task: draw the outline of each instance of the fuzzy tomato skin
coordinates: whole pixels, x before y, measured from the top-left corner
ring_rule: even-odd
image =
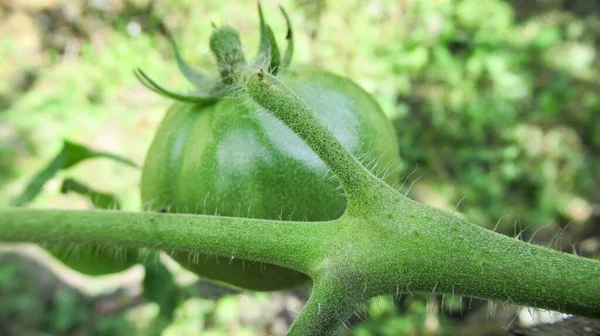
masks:
[[[166,209],[170,212],[307,221],[332,220],[342,215],[346,207],[346,200],[339,188],[339,183],[313,151],[295,134],[272,115],[253,103],[245,93],[239,93],[235,97],[222,99],[216,104],[206,107],[176,102],[167,113],[160,125],[147,155],[142,174],[141,189],[142,200],[153,212]],[[397,142],[393,128],[373,98],[350,80],[313,67],[304,66],[286,72],[281,80],[304,100],[347,148],[364,163],[378,160],[378,167],[394,167],[399,163]],[[264,265],[242,260],[175,252],[173,258],[200,276],[250,290],[276,290],[294,287],[306,282],[308,278],[303,274],[274,265]],[[396,182],[397,175],[391,174],[386,179],[388,183]]]

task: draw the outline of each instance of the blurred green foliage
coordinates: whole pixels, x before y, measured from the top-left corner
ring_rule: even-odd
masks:
[[[600,5],[593,1],[411,0],[346,1],[336,0],[310,1],[281,1],[289,13],[296,31],[296,62],[312,63],[352,78],[376,97],[395,126],[400,144],[402,180],[396,185],[414,198],[460,214],[474,223],[529,240],[534,232],[539,243],[560,245],[556,235],[559,229],[572,244],[600,237],[600,110]],[[15,1],[0,10],[0,206],[5,206],[22,190],[27,182],[60,148],[63,137],[102,150],[121,153],[141,164],[155,128],[169,103],[137,84],[131,70],[141,66],[167,87],[186,90],[167,42],[159,33],[158,24],[162,19],[173,31],[185,58],[198,68],[216,71],[207,44],[211,22],[235,26],[251,54],[258,43],[253,1],[154,2],[139,0],[72,2],[57,0]],[[424,326],[428,316],[425,297],[400,305],[381,298],[369,303],[369,321],[355,328],[356,335],[426,334],[434,332]],[[138,172],[100,160],[74,168],[68,175],[101,190],[121,196],[124,209],[139,209]],[[191,325],[190,329],[167,328],[166,334],[193,334],[209,320],[217,324],[215,334],[233,332],[225,326],[237,312],[235,304],[189,301],[175,311],[176,326]],[[73,194],[58,195],[63,175],[58,174],[44,189],[33,206],[89,207],[89,203]],[[274,5],[265,1],[263,7],[279,40],[284,38],[285,24]],[[586,255],[597,253],[599,244],[581,244],[577,250]],[[55,328],[69,324],[57,318]]]
[[[426,200],[430,191],[441,193],[451,209],[464,197],[458,208],[470,221],[492,228],[499,218],[509,215],[505,222],[511,231],[514,219],[519,219],[523,227],[551,225],[550,230],[555,230],[566,222],[585,223],[592,215],[591,205],[598,201],[597,182],[599,177],[597,152],[600,148],[600,110],[598,70],[593,39],[599,36],[597,31],[565,13],[536,17],[522,23],[515,22],[512,6],[502,1],[475,1],[466,0],[413,7],[416,29],[404,32],[402,45],[382,46],[389,72],[400,85],[396,85],[396,125],[403,155],[409,164],[423,166],[426,194],[417,197]]]
[[[130,321],[121,316],[92,317],[96,313],[90,299],[75,289],[59,282],[57,278],[45,267],[32,260],[18,254],[2,253],[0,259],[0,335],[39,335],[43,332],[53,335],[89,334],[108,335],[130,335],[135,331]]]

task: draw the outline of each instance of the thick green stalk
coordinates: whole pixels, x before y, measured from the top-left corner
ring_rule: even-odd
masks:
[[[350,203],[359,203],[363,201],[363,191],[379,179],[370,174],[367,169],[363,167],[357,159],[352,156],[310,109],[297,95],[271,75],[262,71],[248,73],[244,76],[249,94],[257,103],[272,113],[309,145],[333,172],[339,177]]]
[[[359,308],[362,303],[361,289],[353,290],[347,286],[349,284],[341,282],[336,278],[320,278],[314,282],[313,289],[309,299],[304,308],[302,313],[294,322],[289,331],[288,335],[293,336],[318,335],[332,335],[339,328],[340,324],[347,320],[349,316]]]
[[[82,211],[78,210],[6,209],[0,209],[0,241],[9,242],[70,242],[84,244],[99,244],[156,248],[168,251],[173,250],[190,251],[270,263],[291,268],[303,272],[309,272],[319,252],[319,247],[329,234],[325,228],[332,226],[334,222],[295,222],[180,214],[172,214],[95,210]]]
[[[248,92],[253,99],[287,125],[305,141],[340,179],[350,199],[348,212],[339,220],[346,224],[345,230],[329,240],[331,248],[327,250],[327,264],[324,269],[339,275],[338,281],[349,284],[350,288],[358,289],[362,285],[367,296],[413,291],[450,293],[494,299],[596,317],[600,316],[600,263],[529,244],[497,234],[462,220],[455,216],[410,200],[377,179],[357,162],[316,118],[304,102],[273,76],[259,72],[247,79]],[[298,320],[311,320],[303,316],[311,314],[310,304]],[[325,290],[334,284],[326,282],[321,285]]]
[[[336,239],[331,239],[327,254],[330,261],[325,267],[342,277],[352,288],[364,288],[365,297],[410,292],[448,293],[490,299],[600,318],[600,262],[534,245],[490,231],[465,221],[449,213],[407,199],[398,193],[394,196],[381,189],[379,193],[388,204],[377,211],[371,211],[364,219],[345,217],[341,219],[346,226],[344,230],[337,233]]]

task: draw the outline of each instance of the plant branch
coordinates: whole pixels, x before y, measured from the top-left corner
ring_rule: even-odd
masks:
[[[320,335],[334,335],[340,324],[344,323],[348,318],[359,306],[362,302],[360,295],[361,291],[346,287],[347,284],[340,282],[335,278],[327,278],[315,280],[312,292],[308,301],[300,314],[293,323],[288,333],[289,336]]]
[[[493,232],[463,220],[450,213],[407,199],[398,193],[393,197],[382,190],[378,193],[386,203],[382,208],[372,210],[362,219],[342,217],[347,229],[338,233],[339,240],[330,243],[337,249],[329,249],[327,269],[343,276],[346,282],[354,282],[355,287],[364,287],[367,296],[404,293],[410,291],[453,294],[484,298],[593,317],[600,317],[600,262],[528,243]],[[357,240],[350,237],[362,237]]]
[[[410,200],[378,179],[362,166],[336,139],[299,97],[271,75],[261,72],[249,76],[247,85],[250,96],[294,131],[306,142],[340,179],[350,201],[355,200],[353,212],[347,213],[340,219],[345,229],[329,239],[330,247],[327,251],[328,270],[343,275],[339,281],[351,283],[355,287],[364,286],[366,295],[371,296],[411,291],[451,293],[504,301],[596,317],[600,316],[600,262],[533,245],[489,231],[446,212]]]
[[[149,213],[97,210],[0,209],[0,241],[11,242],[28,242],[45,243],[69,242],[83,244],[99,244],[156,248],[164,250],[178,250],[230,257],[274,264],[294,269],[309,274],[316,255],[321,251],[319,247],[331,233],[326,230],[336,222],[296,222],[181,214]]]
[[[311,148],[338,177],[347,195],[349,202],[349,208],[355,203],[359,203],[364,191],[379,180],[365,168],[361,164],[334,136],[330,130],[319,120],[308,106],[293,92],[273,76],[262,71],[249,73],[245,76],[247,80],[247,88],[250,95],[258,104],[272,113],[308,144]]]

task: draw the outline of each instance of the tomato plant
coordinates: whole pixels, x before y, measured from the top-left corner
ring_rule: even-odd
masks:
[[[181,213],[214,214],[225,216],[308,221],[332,220],[341,216],[346,208],[346,199],[340,191],[339,181],[324,163],[302,140],[282,123],[258,105],[243,91],[206,101],[205,97],[215,92],[202,90],[206,87],[234,93],[237,83],[229,81],[231,74],[221,72],[221,78],[197,81],[198,76],[191,78],[192,83],[197,85],[195,93],[184,96],[169,94],[141,71],[141,78],[149,87],[177,100],[169,110],[160,125],[147,155],[143,168],[141,186],[142,201],[152,210]],[[390,171],[399,163],[396,138],[390,123],[374,99],[350,80],[315,67],[305,66],[288,67],[291,51],[282,56],[278,51],[271,54],[269,67],[294,92],[307,101],[317,116],[354,155],[380,172],[391,185],[398,177]],[[272,265],[255,264],[245,260],[198,254],[190,256],[189,252],[175,252],[171,255],[183,265],[203,277],[254,290],[277,290],[305,283],[308,279],[305,275]],[[211,43],[220,67],[228,70],[245,64],[243,55],[222,56],[218,45],[221,34],[238,41],[237,33],[226,27],[215,29]],[[191,68],[183,61],[174,44],[174,49],[184,74],[190,74]],[[265,45],[268,50],[279,50],[274,38],[271,34]],[[288,45],[293,47],[293,36],[289,30]],[[199,102],[193,101],[194,97],[204,98]],[[259,54],[256,64],[264,56]],[[266,26],[261,19],[261,30]]]
[[[396,146],[386,142],[379,122],[365,121],[354,114],[341,118],[345,121],[356,117],[367,130],[365,135],[375,136],[370,145],[359,141],[357,147],[335,132],[341,121],[328,124],[335,96],[351,102],[349,109],[372,107],[377,110],[368,96],[344,79],[310,68],[287,69],[291,58],[291,47],[281,54],[277,48],[273,34],[261,15],[261,42],[258,57],[246,63],[238,34],[231,28],[215,28],[210,43],[219,67],[220,80],[212,81],[192,69],[176,55],[185,76],[197,85],[198,91],[191,94],[178,94],[164,89],[140,70],[137,75],[150,89],[179,101],[167,115],[149,153],[144,175],[142,196],[154,211],[134,212],[100,210],[0,209],[0,241],[65,242],[171,250],[179,261],[191,259],[201,275],[242,287],[263,290],[291,287],[303,283],[305,274],[313,283],[310,299],[290,329],[289,335],[329,335],[365,301],[375,296],[417,292],[471,296],[595,317],[600,317],[600,262],[528,243],[487,230],[445,211],[411,200],[377,176],[356,157],[367,148],[365,156],[381,162],[393,162],[395,156],[386,150]],[[328,182],[312,172],[303,160],[301,143],[294,147],[293,155],[285,150],[295,138],[286,138],[284,126],[299,137],[337,178]],[[154,299],[163,303],[168,317],[174,304],[169,295],[153,292]],[[166,273],[157,272],[156,276],[148,281],[148,289],[162,289]],[[344,197],[313,196],[337,187],[338,182]],[[243,201],[250,207],[246,215],[238,204]],[[304,208],[307,218],[295,213],[294,208]],[[365,120],[376,119],[377,113],[365,113]],[[300,188],[290,197],[288,185]],[[245,123],[237,114],[255,121]],[[202,264],[216,256],[215,264]],[[372,147],[382,152],[371,156]],[[260,265],[247,272],[247,265]],[[211,195],[224,190],[223,196]],[[277,166],[269,166],[271,158]]]

